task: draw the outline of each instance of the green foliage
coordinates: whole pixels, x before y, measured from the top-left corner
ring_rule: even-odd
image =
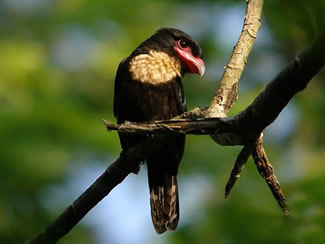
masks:
[[[44,205],[44,193],[50,186],[63,184],[69,165],[81,165],[87,157],[87,165],[100,158],[105,165],[109,158],[118,156],[120,148],[116,133],[106,133],[101,121],[103,118],[113,121],[112,107],[114,78],[119,61],[126,56],[143,40],[158,28],[165,26],[181,28],[194,35],[202,45],[207,65],[207,78],[185,77],[184,82],[189,108],[196,106],[208,106],[231,51],[218,38],[228,31],[217,17],[234,6],[244,13],[245,1],[113,1],[93,1],[77,0],[55,1],[26,1],[21,5],[16,1],[7,0],[0,3],[0,193],[0,243],[21,243],[30,239],[55,218],[66,205],[50,209]],[[287,196],[292,216],[287,222],[282,219],[281,212],[250,160],[228,201],[223,200],[223,188],[240,147],[226,148],[215,145],[209,137],[189,136],[180,175],[196,174],[207,178],[212,189],[200,207],[195,209],[200,216],[180,225],[179,230],[168,236],[167,243],[261,243],[306,244],[324,242],[325,204],[325,169],[323,161],[324,156],[325,111],[323,72],[315,78],[308,88],[294,99],[298,120],[286,135],[280,140],[266,133],[266,148]],[[258,39],[242,79],[239,99],[231,113],[235,114],[246,107],[275,73],[258,75],[258,66],[267,70],[280,63],[279,71],[297,52],[305,47],[324,26],[325,1],[266,1],[262,25],[270,34],[263,39]],[[94,233],[86,226],[78,225],[61,243],[95,243]]]

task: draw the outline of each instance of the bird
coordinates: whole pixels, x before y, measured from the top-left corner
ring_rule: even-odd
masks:
[[[162,120],[168,120],[183,113],[187,110],[185,97],[181,78],[187,73],[195,73],[203,77],[206,68],[202,58],[202,50],[199,45],[191,36],[180,30],[173,28],[161,28],[150,37],[144,41],[127,57],[120,62],[115,77],[113,111],[119,125],[126,121],[135,122],[142,122]],[[185,142],[185,135],[179,134],[166,135],[168,142],[144,160],[147,166],[152,221],[156,232],[160,234],[168,230],[175,230],[179,220],[179,201],[177,179],[178,168],[183,155]],[[122,150],[127,150],[152,135],[135,135],[119,133],[119,137]]]

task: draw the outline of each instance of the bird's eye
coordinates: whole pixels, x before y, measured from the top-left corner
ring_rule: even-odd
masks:
[[[185,49],[186,48],[190,45],[189,44],[186,40],[181,40],[180,39],[179,44],[180,47]]]

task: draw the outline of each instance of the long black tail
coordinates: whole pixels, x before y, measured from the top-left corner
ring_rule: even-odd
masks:
[[[176,175],[172,175],[168,174],[160,175],[156,173],[152,172],[151,173],[148,167],[148,177],[149,181],[150,197],[151,213],[153,224],[157,233],[160,234],[168,230],[175,230],[177,226],[179,219],[179,203],[178,192],[177,179]]]

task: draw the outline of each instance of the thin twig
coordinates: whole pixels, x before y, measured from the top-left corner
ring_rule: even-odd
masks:
[[[233,187],[237,180],[240,176],[240,174],[245,165],[246,164],[249,157],[252,153],[255,148],[256,144],[257,143],[252,143],[245,145],[238,155],[234,166],[232,170],[231,174],[227,182],[225,189],[225,198],[227,198],[230,194]]]
[[[263,144],[262,133],[261,135],[257,142],[256,147],[252,154],[255,163],[258,170],[260,174],[266,182],[283,212],[285,216],[289,216],[289,211],[287,203],[279,182],[274,172],[274,170],[272,166],[267,157],[266,153],[264,149]]]

